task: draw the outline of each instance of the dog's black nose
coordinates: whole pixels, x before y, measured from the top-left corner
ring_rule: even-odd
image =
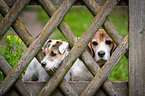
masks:
[[[102,57],[106,54],[105,53],[104,51],[100,51],[99,53],[98,51],[98,55],[101,57]]]
[[[42,62],[41,64],[44,68],[46,66],[46,62]]]

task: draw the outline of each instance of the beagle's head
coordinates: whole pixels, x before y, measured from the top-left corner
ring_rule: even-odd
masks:
[[[90,45],[89,45],[91,48],[91,53],[93,57],[94,57],[96,61],[99,65],[100,66],[106,62],[110,57],[116,45],[115,44],[113,41],[105,31],[104,29],[99,29],[97,33],[95,34],[91,40]]]
[[[47,40],[45,44],[44,45],[44,54],[45,54],[44,58],[41,62],[41,64],[46,70],[50,70],[54,71],[53,70],[58,68],[61,63],[67,55],[68,53],[69,44],[67,42],[59,40]]]

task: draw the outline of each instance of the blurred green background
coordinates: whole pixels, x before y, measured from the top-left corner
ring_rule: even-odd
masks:
[[[80,37],[86,30],[89,26],[94,17],[93,16],[88,10],[87,8],[83,7],[73,7],[68,13],[65,17],[64,19],[70,27],[75,34],[76,36]],[[119,6],[118,8],[117,6],[109,16],[110,19],[115,26],[124,38],[127,34],[128,32],[128,8],[124,6]],[[109,80],[114,81],[128,81],[128,59],[124,56],[119,62],[110,75]],[[45,25],[49,19],[49,18],[43,10],[39,10],[39,14],[38,19],[45,27]],[[65,39],[59,31],[57,28],[55,31],[55,35],[52,37],[55,39],[60,39],[65,40]]]

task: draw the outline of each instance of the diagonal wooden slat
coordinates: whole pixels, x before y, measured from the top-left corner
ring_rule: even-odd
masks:
[[[30,47],[31,42],[32,44],[33,39],[29,32],[27,30],[24,26],[20,21],[18,18],[13,24],[12,27],[15,31],[16,33],[17,31],[17,33],[22,40],[28,48],[29,45]],[[10,9],[8,5],[2,0],[1,2],[0,0],[1,5],[0,3],[0,12],[4,18],[5,16],[9,11]],[[26,38],[23,38],[24,37]]]
[[[50,35],[55,29],[61,21],[65,15],[71,7],[74,4],[75,0],[67,1],[69,0],[64,0],[60,7],[58,9],[51,18],[47,24],[42,31],[42,32],[30,46],[27,51],[21,58],[19,61],[9,73],[6,77],[4,81],[1,83],[0,88],[0,95],[2,95],[6,92],[7,92],[9,88],[13,85],[18,78],[27,66],[35,55],[36,55],[39,50],[40,50],[44,43]]]
[[[12,24],[18,17],[21,12],[24,8],[30,1],[31,0],[17,0],[17,1],[13,6],[11,9],[4,18],[3,20],[0,24],[0,41],[4,35],[8,30]],[[1,0],[0,1],[0,6],[3,6],[3,2],[5,1]]]
[[[64,76],[68,71],[73,64],[73,63],[81,54],[84,50],[87,45],[93,36],[96,32],[101,26],[105,20],[107,16],[111,13],[112,9],[115,7],[118,2],[115,0],[107,0],[107,1],[103,7],[102,10],[100,10],[99,14],[97,14],[92,22],[89,27],[80,38],[77,43],[75,43],[73,48],[72,48],[70,52],[61,65],[56,72],[50,79],[45,86],[41,91],[39,94],[39,96],[45,95],[49,95],[55,90],[58,85],[62,80],[64,77]]]
[[[92,96],[99,88],[105,80],[109,75],[115,66],[125,53],[127,52],[128,48],[128,34],[124,39],[124,41],[118,45],[117,49],[115,50],[111,57],[105,64],[103,67],[96,75],[84,91],[81,95],[82,96]]]
[[[123,39],[123,37],[113,24],[109,19],[109,18],[104,22],[103,27],[105,30],[108,29],[107,31],[108,35],[109,33],[111,37],[117,45],[120,44]],[[82,2],[85,6],[86,4],[86,6],[90,11],[93,15],[94,16],[99,12],[101,8],[100,7],[96,2],[95,0],[88,0],[90,1],[86,0],[82,0]]]
[[[33,40],[34,40],[31,35],[24,26],[19,19],[15,21],[12,26],[13,29],[22,40],[27,47],[29,47]],[[0,12],[3,16],[3,17],[7,14],[10,9],[7,4],[3,1],[0,2],[3,3],[0,7]],[[37,56],[36,56],[39,61],[41,61],[43,57],[42,56],[42,51],[38,53]]]
[[[19,93],[23,96],[32,96],[32,94],[24,83],[21,79],[18,79],[16,83],[15,82],[15,86]],[[6,75],[10,72],[12,68],[3,57],[0,53],[0,70]]]
[[[69,43],[69,44],[73,46],[74,42],[77,42],[77,38],[74,33],[73,33],[71,29],[68,25],[63,19],[62,21],[58,27],[61,32],[67,40]],[[91,55],[86,51],[80,56],[84,59],[82,59],[87,66],[90,70],[93,75],[95,76],[96,74],[100,69],[99,67],[95,62]],[[42,0],[38,0],[41,5],[45,11],[49,16],[52,16],[53,14],[56,10],[54,6],[49,2],[47,0],[43,0],[42,2]],[[115,92],[115,89],[111,82],[108,80],[103,84],[103,87],[107,94],[108,93],[110,95],[122,96],[117,92]],[[89,61],[88,59],[89,57]]]
[[[73,33],[71,29],[68,25],[64,20],[64,18],[59,25],[58,28],[62,33],[64,35],[68,33],[72,34],[71,35],[67,35],[70,37],[66,38],[68,42],[72,45],[73,45],[75,40],[77,41],[77,38],[74,33]],[[56,10],[56,9],[52,3],[51,3],[47,0],[38,0],[38,1],[45,11],[50,18],[54,13]]]
[[[32,36],[30,34],[24,26],[18,19],[12,26],[12,27],[18,35],[24,42],[27,47],[29,47],[33,40]],[[68,95],[73,95],[77,96],[77,94],[70,85],[67,81],[63,80],[59,86],[61,90],[63,93],[64,94],[70,96]],[[9,8],[5,2],[3,5],[3,9],[1,10],[0,11],[3,15],[3,16],[6,15],[9,9]],[[39,52],[36,57],[37,57],[38,61],[42,61],[41,60],[42,57],[41,52]],[[51,74],[53,74],[49,72],[49,76]]]
[[[90,54],[86,51],[84,51],[84,52],[81,56],[81,60],[83,61],[86,66],[90,71],[93,75],[94,76],[101,70],[97,63],[95,61]],[[106,80],[103,84],[102,87],[105,92],[110,96],[122,96],[120,92],[114,90],[116,89],[112,83],[107,79]]]
[[[123,37],[113,24],[110,20],[109,18],[104,22],[103,27],[106,31],[107,31],[108,35],[112,38],[114,42],[118,45],[122,42],[123,38]],[[83,4],[85,4],[90,11],[94,16],[97,14],[100,9],[99,5],[97,4],[95,0],[91,0],[87,1],[88,0],[82,0]],[[128,59],[128,53],[127,51],[126,56]]]

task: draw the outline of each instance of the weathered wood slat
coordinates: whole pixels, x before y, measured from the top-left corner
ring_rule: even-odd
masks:
[[[24,26],[20,21],[19,19],[17,20],[16,21],[12,26],[12,27],[15,31],[25,44],[27,47],[30,46],[31,42],[32,44],[33,39],[30,34]],[[0,9],[0,13],[1,13],[4,18],[5,16],[9,11],[10,9],[8,5],[2,0],[1,3]],[[24,37],[26,38],[23,38]]]
[[[70,52],[63,62],[59,68],[50,79],[48,82],[39,94],[39,96],[46,95],[46,94],[49,95],[55,90],[58,85],[62,80],[64,77],[64,76],[66,73],[70,68],[73,64],[74,62],[81,54],[91,39],[96,32],[101,26],[105,20],[106,19],[106,15],[107,17],[115,6],[116,6],[117,2],[116,0],[112,1],[114,0],[109,0],[103,7],[101,11],[100,9],[99,15],[98,13],[92,22],[89,27],[80,38],[76,44],[74,44],[74,45]]]
[[[17,89],[22,96],[32,96],[31,92],[30,91],[21,79],[18,79],[16,83],[15,84],[16,89]],[[6,75],[10,72],[12,68],[3,57],[0,53],[0,70]]]
[[[34,39],[33,40],[32,36],[27,30],[24,26],[19,19],[15,21],[12,26],[13,29],[22,40],[27,47],[31,46],[30,45]],[[1,7],[0,5],[1,9],[0,7],[0,12],[3,16],[3,17],[7,14],[10,9],[8,5],[3,1],[1,1],[2,5]],[[42,50],[37,53],[36,58],[39,60],[37,61],[41,61],[43,57],[42,56]]]
[[[75,1],[76,0],[70,0],[72,1],[65,0],[55,13],[51,18],[47,24],[42,31],[42,32],[30,46],[27,51],[21,58],[19,61],[9,73],[3,82],[1,83],[0,88],[0,93],[1,95],[8,91],[8,90],[15,82],[27,66],[33,58],[41,48],[44,43],[50,35],[55,29],[61,21],[65,15],[71,7]]]
[[[145,0],[129,0],[129,96],[145,96]]]
[[[37,96],[38,94],[46,83],[47,82],[36,82],[32,81],[34,82],[25,82],[25,83],[28,87],[30,91],[35,95],[33,96]],[[69,83],[76,92],[80,95],[81,95],[81,94],[90,82],[91,81],[72,81],[74,82],[69,82]],[[128,82],[125,82],[117,81],[115,82],[110,82],[116,87],[115,91],[119,91],[124,94],[121,96],[128,96]],[[95,96],[108,96],[102,89],[101,87],[95,94]],[[57,88],[52,94],[52,96],[64,96]],[[8,96],[10,95],[11,96],[17,96],[17,94],[13,92],[12,94],[11,89],[8,93]]]
[[[29,0],[18,0],[7,14],[4,18],[2,22],[0,24],[0,41],[4,35],[8,30],[10,27],[14,22],[17,18],[26,5],[31,1]],[[4,2],[3,4],[3,0],[0,1],[0,6],[3,6]]]
[[[54,5],[60,5],[61,4],[63,0],[50,0],[53,4]],[[3,0],[10,6],[15,5],[13,4],[17,1],[15,0]],[[106,1],[107,0],[94,0],[101,6],[103,6]],[[128,3],[128,1],[126,0],[121,0],[121,3],[120,1],[118,5],[127,5]],[[35,0],[30,0],[32,1],[28,4],[31,5],[39,5],[39,3]],[[77,5],[83,5],[79,2],[81,1],[78,1],[74,4]]]
[[[29,47],[33,40],[32,36],[30,34],[24,26],[18,19],[12,26],[12,27],[18,35],[24,42],[27,47]],[[74,95],[77,96],[76,92],[75,92],[67,82],[68,81],[63,80],[65,81],[62,81],[62,82],[59,86],[62,92],[66,95],[69,95],[67,96],[74,94],[72,95],[76,94]],[[6,3],[4,5],[3,3],[3,8],[2,12],[0,11],[4,16],[6,15],[9,9],[9,8]],[[42,57],[41,53],[40,51],[37,55],[37,59],[40,61]],[[48,4],[46,2],[43,3]],[[51,6],[52,4],[53,3],[50,4]],[[51,74],[50,72],[49,75]],[[46,0],[42,0],[44,1]],[[48,0],[46,1],[48,2]],[[49,2],[50,3],[50,0]]]
[[[121,43],[123,39],[123,37],[113,24],[109,19],[109,18],[104,22],[103,27],[114,41],[117,45]],[[86,6],[93,15],[94,16],[98,13],[101,8],[100,7],[95,1],[96,0],[92,0],[86,1],[88,0],[82,0],[83,4],[87,5]]]
[[[127,52],[128,48],[128,37],[127,35],[124,39],[124,41],[118,45],[117,49],[114,51],[111,57],[105,64],[102,68],[96,75],[84,91],[81,95],[82,96],[90,96],[94,95],[96,91],[97,91],[104,81],[109,75],[115,66],[125,53]]]

